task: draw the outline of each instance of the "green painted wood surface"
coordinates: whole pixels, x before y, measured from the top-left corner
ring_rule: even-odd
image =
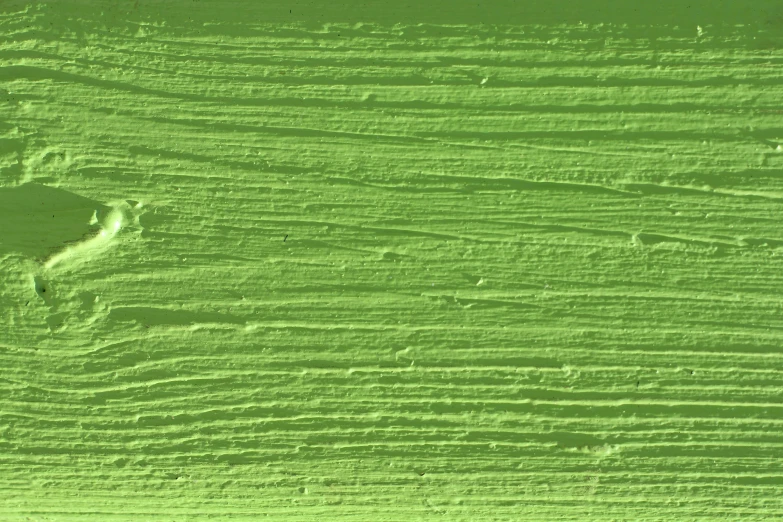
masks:
[[[589,2],[386,3],[4,2],[0,5],[0,513],[1,521],[380,520],[777,520],[783,518],[783,216],[783,9],[775,2]]]

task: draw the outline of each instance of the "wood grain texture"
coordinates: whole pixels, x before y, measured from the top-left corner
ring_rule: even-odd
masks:
[[[694,11],[611,10],[612,3],[551,7],[503,2],[424,10],[376,2],[332,5],[139,1],[120,4],[106,2],[4,3],[0,8],[0,502],[0,520],[380,520],[775,520],[783,518],[783,231],[783,78],[783,12],[771,3],[694,3]]]

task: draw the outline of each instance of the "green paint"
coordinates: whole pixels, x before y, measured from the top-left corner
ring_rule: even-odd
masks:
[[[392,2],[101,2],[7,2],[0,5],[0,397],[0,520],[315,520],[775,520],[783,517],[782,461],[783,129],[781,122],[783,11],[778,2],[428,2],[426,8]]]
[[[97,219],[97,213],[106,213],[108,209],[99,203],[76,195],[65,190],[34,183],[27,183],[17,186],[0,188],[0,226],[3,231],[3,240],[0,246],[0,254],[5,256],[16,253],[42,261],[57,251],[65,249],[65,245],[99,234],[99,229],[90,222]]]

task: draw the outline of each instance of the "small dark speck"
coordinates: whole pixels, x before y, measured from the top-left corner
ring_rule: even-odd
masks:
[[[284,243],[285,242],[288,236],[288,235],[287,233],[284,239]]]
[[[41,289],[42,293],[44,293],[47,291],[45,290],[47,289],[43,288]]]
[[[638,388],[640,384],[640,381],[637,381],[636,386]]]
[[[424,476],[425,474],[425,472],[421,472],[417,474],[419,474],[419,476]]]

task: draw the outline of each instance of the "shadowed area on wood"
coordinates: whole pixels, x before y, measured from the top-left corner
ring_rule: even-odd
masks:
[[[97,232],[99,225],[90,223],[94,213],[99,218],[110,209],[98,202],[58,188],[31,183],[15,187],[0,188],[0,254],[19,253],[41,261],[70,243]]]

